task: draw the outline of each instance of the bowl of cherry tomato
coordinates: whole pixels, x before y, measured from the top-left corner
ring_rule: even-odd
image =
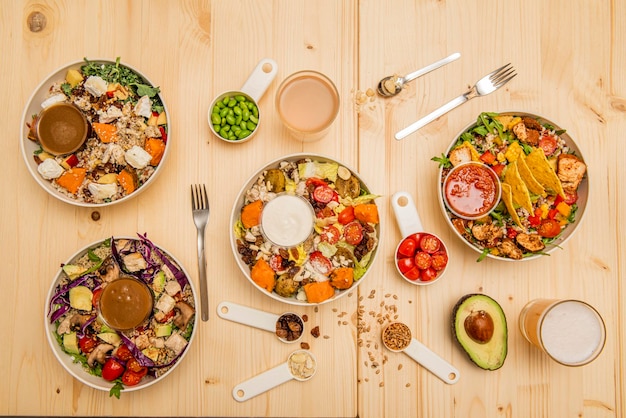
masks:
[[[448,251],[443,241],[436,235],[423,231],[420,218],[412,198],[407,192],[397,192],[392,198],[392,205],[397,222],[402,234],[403,239],[398,245],[395,252],[395,265],[399,273],[407,282],[417,285],[426,285],[434,283],[444,274],[448,263]]]

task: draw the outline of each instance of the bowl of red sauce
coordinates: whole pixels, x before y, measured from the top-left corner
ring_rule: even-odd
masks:
[[[460,218],[471,220],[483,218],[493,211],[500,201],[501,195],[501,186],[500,181],[496,173],[488,166],[480,162],[468,162],[455,166],[448,174],[443,183],[443,197],[446,207],[455,215]]]

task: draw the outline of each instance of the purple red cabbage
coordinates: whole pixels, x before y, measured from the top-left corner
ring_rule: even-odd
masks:
[[[70,310],[70,308],[69,303],[66,303],[61,306],[55,311],[51,313],[50,319],[50,323],[53,323],[61,317]]]
[[[86,329],[96,320],[97,316],[98,315],[94,315],[88,319],[81,327],[77,335],[80,338],[84,336],[85,334]]]
[[[138,349],[136,345],[123,333],[119,333],[121,338],[129,349],[140,365],[147,367],[154,367],[155,363],[151,359],[144,355],[142,351]]]
[[[174,275],[177,280],[183,289],[188,283],[188,279],[183,271],[177,267],[174,263],[170,261],[168,257],[156,246],[148,239],[146,235],[137,234],[147,246],[149,246],[158,256]]]

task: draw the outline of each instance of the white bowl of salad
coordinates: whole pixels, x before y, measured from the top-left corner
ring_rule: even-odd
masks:
[[[351,291],[362,282],[376,258],[381,230],[376,199],[359,175],[352,169],[333,159],[319,155],[305,154],[293,154],[272,161],[253,174],[243,187],[235,201],[231,216],[231,246],[238,265],[245,276],[259,291],[277,300],[296,305],[316,305],[333,301]]]
[[[543,117],[530,113],[514,112],[482,113],[456,135],[444,154],[433,158],[440,166],[438,179],[440,207],[448,224],[460,239],[479,254],[478,261],[488,258],[507,261],[522,261],[535,259],[551,253],[562,246],[572,235],[581,221],[585,212],[589,191],[588,170],[581,151],[569,134],[555,123]],[[502,187],[500,201],[494,210],[480,219],[473,219],[455,214],[445,205],[447,198],[472,200],[472,195],[477,206],[481,204],[480,196],[487,192],[478,178],[468,179],[456,185],[447,184],[446,178],[453,168],[470,162],[486,165],[498,175]]]
[[[137,237],[113,237],[95,242],[78,251],[62,264],[49,290],[46,300],[44,327],[50,347],[61,365],[76,379],[92,388],[109,392],[111,396],[119,397],[122,392],[139,390],[152,385],[172,372],[185,356],[195,336],[197,327],[196,314],[197,299],[194,286],[183,266],[172,255],[149,240],[145,234]],[[148,317],[130,330],[116,331],[103,320],[102,301],[106,288],[129,279],[146,284],[151,296],[152,310]],[[132,299],[133,293],[123,293]]]
[[[171,148],[169,144],[170,116],[159,89],[143,74],[132,67],[117,60],[96,59],[92,60],[86,59],[71,63],[54,71],[39,84],[32,94],[24,110],[21,122],[21,149],[24,160],[32,176],[42,188],[55,197],[67,203],[87,207],[107,206],[125,201],[135,196],[155,180]],[[83,128],[70,123],[70,113],[50,110],[62,107],[66,110],[77,109],[87,123],[87,135],[78,149],[61,146],[64,142],[70,141],[73,130]],[[47,112],[58,116],[50,122],[39,124],[40,116]],[[55,124],[64,129],[54,129]],[[50,147],[50,142],[60,146]]]

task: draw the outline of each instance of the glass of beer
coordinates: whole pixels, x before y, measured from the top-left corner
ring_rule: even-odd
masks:
[[[315,71],[305,70],[289,75],[280,85],[276,94],[275,104],[280,120],[294,138],[304,142],[311,142],[321,139],[328,131],[339,111],[339,93],[333,82],[323,74]]]
[[[573,300],[537,299],[528,303],[522,310],[519,317],[519,325],[522,335],[532,344],[540,349],[558,363],[568,366],[582,366],[594,360],[600,353],[604,347],[606,336],[606,330],[604,322],[599,313],[591,306],[583,301]]]

